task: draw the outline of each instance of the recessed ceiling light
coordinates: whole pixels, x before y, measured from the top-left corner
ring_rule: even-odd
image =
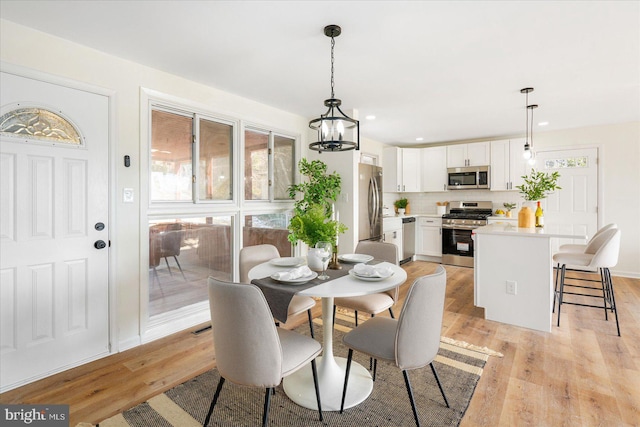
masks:
[[[368,120],[373,120],[377,117],[374,115],[367,115],[365,118]]]
[[[425,139],[423,137],[420,137],[416,138],[416,141],[422,141]]]
[[[538,126],[546,126],[550,123],[547,121],[542,121],[544,122],[540,122],[539,121]]]

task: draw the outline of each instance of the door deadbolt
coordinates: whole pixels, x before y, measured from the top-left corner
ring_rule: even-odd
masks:
[[[95,229],[98,231],[102,231],[105,227],[104,223],[100,222],[99,222],[95,224]]]

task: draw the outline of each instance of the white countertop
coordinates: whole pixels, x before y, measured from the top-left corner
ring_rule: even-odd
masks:
[[[551,232],[544,228],[519,228],[510,223],[496,223],[474,229],[474,234],[499,235],[505,235],[523,237],[548,238],[587,239],[587,235],[582,235]]]

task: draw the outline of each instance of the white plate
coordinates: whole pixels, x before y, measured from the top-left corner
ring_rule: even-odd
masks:
[[[299,257],[282,257],[280,258],[276,258],[269,261],[270,264],[273,265],[283,267],[292,267],[301,265],[304,263],[304,259]]]
[[[312,272],[312,274],[311,275],[295,279],[288,280],[282,279],[278,279],[272,276],[271,277],[272,279],[277,281],[281,283],[292,284],[302,284],[306,283],[311,280],[315,279],[318,275],[316,272]]]
[[[374,259],[374,257],[369,255],[363,254],[344,254],[338,256],[338,259],[345,262],[350,263],[365,263],[370,261]]]
[[[381,281],[386,279],[392,276],[394,274],[393,273],[386,277],[380,277],[362,276],[355,273],[353,269],[352,269],[347,273],[353,277],[360,280],[369,281]]]

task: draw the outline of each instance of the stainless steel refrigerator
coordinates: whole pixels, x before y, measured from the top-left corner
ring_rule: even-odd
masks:
[[[358,241],[366,240],[381,241],[383,233],[382,228],[382,168],[377,166],[359,163],[358,210],[359,226]]]

